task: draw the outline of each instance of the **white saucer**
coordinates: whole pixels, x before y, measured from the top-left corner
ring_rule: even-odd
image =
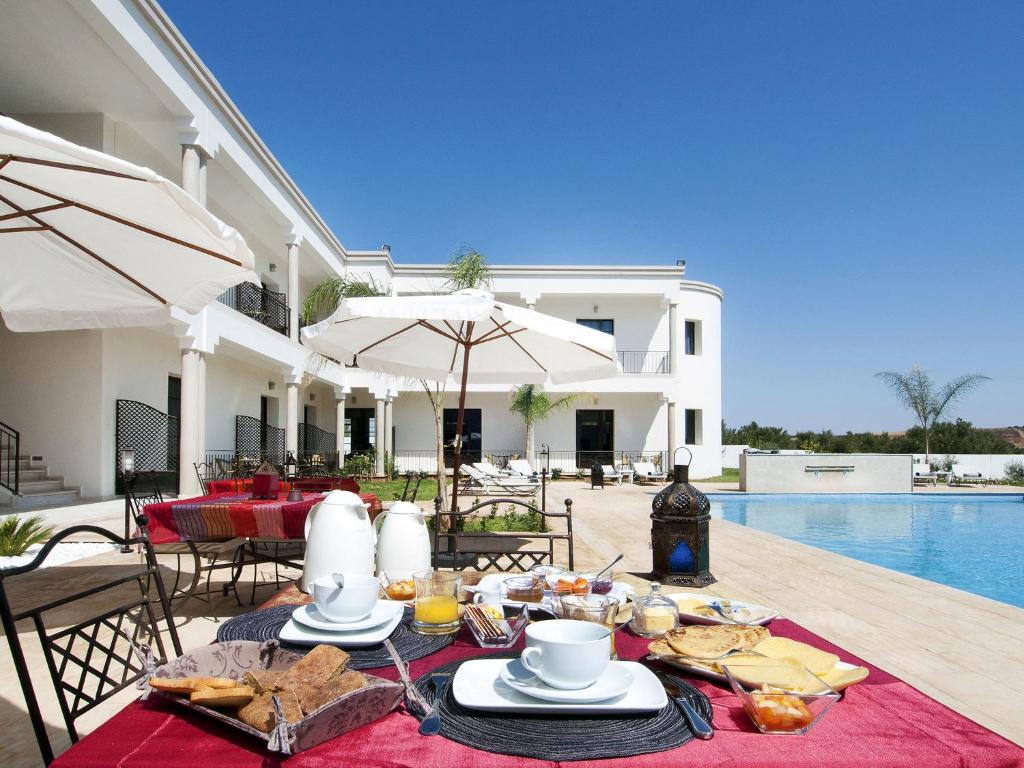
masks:
[[[611,660],[610,667],[624,667],[632,673],[633,681],[625,694],[608,700],[594,703],[583,703],[576,701],[565,703],[549,702],[529,696],[499,678],[509,660],[483,657],[462,662],[451,683],[452,696],[460,705],[474,710],[503,713],[552,715],[557,714],[593,715],[606,714],[619,715],[661,711],[668,701],[664,688],[650,669],[635,662]]]
[[[379,600],[366,618],[351,622],[335,622],[324,617],[313,602],[299,607],[292,613],[292,618],[297,622],[313,629],[332,632],[346,632],[364,630],[379,626],[393,618],[397,614],[401,614],[405,606],[400,602]]]
[[[633,681],[633,676],[628,668],[610,663],[600,677],[591,685],[583,689],[573,690],[560,689],[549,686],[523,666],[520,659],[512,659],[499,672],[500,679],[514,689],[534,698],[561,703],[592,703],[606,701],[622,695],[628,690]]]
[[[368,629],[351,631],[323,631],[308,627],[292,619],[285,623],[279,634],[279,639],[283,642],[313,646],[323,644],[344,648],[356,648],[376,645],[391,636],[402,620],[402,612],[393,614],[391,619],[376,627]]]

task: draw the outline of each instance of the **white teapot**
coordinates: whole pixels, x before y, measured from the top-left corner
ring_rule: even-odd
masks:
[[[385,573],[389,580],[412,578],[413,572],[431,569],[431,550],[430,537],[426,524],[426,514],[416,505],[410,502],[398,501],[375,519],[375,527],[378,531],[377,564],[377,574]]]
[[[306,550],[300,589],[311,594],[313,581],[320,577],[340,572],[374,575],[375,548],[376,540],[375,530],[369,519],[368,506],[354,492],[334,490],[310,510],[305,521]]]

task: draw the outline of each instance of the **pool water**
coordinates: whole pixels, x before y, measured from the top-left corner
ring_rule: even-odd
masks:
[[[712,516],[929,580],[1024,608],[1024,499],[1020,496],[975,496],[846,494],[840,495],[712,495]]]

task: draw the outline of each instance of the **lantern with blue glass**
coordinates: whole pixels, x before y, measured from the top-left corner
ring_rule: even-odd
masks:
[[[653,576],[664,584],[699,587],[710,585],[716,581],[709,569],[709,540],[710,502],[706,496],[688,482],[689,466],[692,461],[692,452],[681,445],[676,451],[685,450],[690,457],[686,465],[674,463],[673,482],[658,493],[652,503],[652,526]]]

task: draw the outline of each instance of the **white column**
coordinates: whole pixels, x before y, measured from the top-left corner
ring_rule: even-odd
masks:
[[[201,188],[201,178],[205,175],[202,170],[203,163],[203,153],[200,147],[194,144],[182,144],[182,188],[195,199],[201,202],[200,197],[203,192]]]
[[[200,463],[206,461],[206,365],[205,354],[200,352],[198,355],[196,375],[197,403],[197,424],[196,445]]]
[[[670,468],[673,464],[674,460],[674,452],[677,447],[676,426],[676,403],[668,399],[667,404],[667,424],[668,464]]]
[[[285,449],[297,457],[298,447],[298,425],[299,403],[299,384],[302,376],[286,376],[286,440]]]
[[[300,302],[299,297],[299,247],[301,240],[294,237],[287,242],[287,300],[289,308],[289,336],[294,342],[299,340],[299,324],[298,315]]]
[[[385,450],[393,459],[394,453],[393,426],[393,406],[394,396],[387,396],[385,408],[385,434],[384,438]]]
[[[384,476],[384,452],[385,448],[384,439],[384,435],[386,419],[386,412],[385,399],[378,397],[375,402],[375,438],[376,460],[375,474],[379,476]]]
[[[674,376],[677,376],[680,370],[679,345],[678,341],[679,335],[677,326],[678,322],[678,304],[674,302],[669,304],[669,362],[670,368],[669,373]]]
[[[336,449],[339,455],[339,462],[344,462],[345,446],[345,410],[347,393],[343,390],[335,389],[336,401]]]
[[[207,154],[200,149],[199,171],[198,176],[198,182],[196,198],[203,207],[207,207]]]
[[[198,371],[200,354],[197,350],[187,349],[182,351],[181,376],[181,399],[180,403],[181,415],[179,425],[180,435],[179,458],[179,495],[185,497],[198,495],[200,490],[194,464],[199,462],[197,446],[199,414],[198,389]]]

